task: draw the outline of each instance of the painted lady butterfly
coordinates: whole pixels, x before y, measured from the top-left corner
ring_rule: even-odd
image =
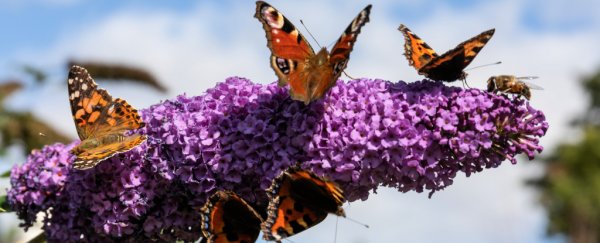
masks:
[[[105,90],[99,88],[87,71],[84,67],[74,66],[70,69],[68,80],[68,89],[71,108],[76,127],[81,143],[72,149],[70,152],[76,156],[73,167],[81,170],[92,168],[103,160],[107,159],[116,154],[128,151],[145,141],[146,136],[138,134],[125,135],[131,130],[142,128],[145,124],[142,121],[136,109],[120,98],[113,99],[111,95]]]
[[[218,191],[210,197],[201,210],[202,221],[202,225],[201,229],[204,236],[203,242],[214,243],[236,242],[239,243],[250,243],[256,241],[261,230],[260,226],[263,218],[245,201],[233,192],[227,191]]]
[[[344,211],[341,207],[345,199],[342,191],[336,184],[316,175],[311,172],[294,167],[285,171],[274,180],[271,186],[267,191],[269,199],[268,214],[267,218],[262,224],[262,228],[265,240],[279,240],[301,232],[319,223],[325,219],[328,213],[332,213],[336,215],[345,217]]]
[[[400,25],[399,29],[403,34],[405,38],[405,55],[409,62],[409,64],[417,69],[419,74],[423,75],[430,79],[450,82],[460,79],[465,80],[467,74],[463,70],[468,66],[478,53],[493,36],[495,29],[488,30],[460,44],[453,49],[441,55],[439,55],[421,39],[410,31],[406,26]]]
[[[293,100],[302,101],[307,104],[322,97],[335,83],[347,65],[353,46],[361,29],[369,20],[371,5],[366,6],[344,31],[330,53],[324,47],[316,54],[308,42],[285,16],[266,2],[256,1],[256,17],[263,24],[271,54],[271,65],[279,79],[279,86],[290,85],[290,94]]]

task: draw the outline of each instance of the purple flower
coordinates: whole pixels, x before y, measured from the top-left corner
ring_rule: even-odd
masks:
[[[130,151],[113,157],[86,171],[72,170],[71,165],[74,158],[69,152],[73,145],[54,144],[32,153],[25,164],[13,168],[11,175],[12,187],[8,194],[11,205],[27,227],[33,223],[38,212],[47,212],[43,225],[49,241],[139,242],[144,241],[196,241],[200,236],[200,218],[197,210],[214,191],[222,189],[235,191],[247,200],[260,206],[267,205],[264,191],[281,171],[301,161],[302,166],[339,183],[349,201],[364,200],[381,185],[396,188],[400,191],[434,192],[451,185],[458,172],[469,174],[498,166],[506,160],[516,163],[516,155],[524,153],[531,159],[543,149],[538,140],[549,129],[543,113],[533,108],[523,99],[512,100],[503,95],[496,95],[474,89],[465,90],[446,86],[439,82],[421,81],[410,83],[363,79],[349,82],[338,82],[324,98],[308,105],[290,99],[287,90],[274,84],[259,85],[242,78],[233,77],[197,97],[179,96],[141,111],[147,126],[140,131],[149,137],[145,143]]]
[[[443,130],[449,132],[455,132],[459,121],[457,114],[451,111],[445,110],[441,110],[440,113],[439,117],[435,119],[436,123],[435,124]]]

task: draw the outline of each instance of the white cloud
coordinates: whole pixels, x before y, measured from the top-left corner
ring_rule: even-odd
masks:
[[[226,8],[212,3],[199,3],[197,8],[187,14],[141,10],[136,12],[124,11],[68,31],[58,43],[41,52],[22,53],[20,60],[35,60],[43,66],[64,68],[64,59],[71,57],[136,63],[152,71],[172,91],[167,97],[132,84],[124,88],[103,84],[113,95],[125,98],[140,108],[183,92],[197,96],[218,81],[233,75],[245,76],[264,84],[276,79],[268,63],[269,54],[262,28],[257,20],[253,18],[254,2],[235,3]],[[466,179],[461,174],[454,185],[428,199],[426,195],[413,193],[404,194],[385,189],[365,202],[354,202],[348,209],[348,215],[371,225],[371,229],[365,229],[340,219],[337,242],[544,242],[545,218],[542,209],[535,204],[535,194],[521,184],[523,179],[540,173],[541,167],[531,165],[522,158],[520,165],[512,166],[508,163],[499,168],[483,172]],[[545,87],[544,91],[534,91],[532,105],[546,112],[551,129],[541,143],[550,148],[571,132],[567,125],[571,116],[582,111],[585,102],[577,82],[580,75],[593,71],[600,62],[600,53],[585,49],[600,46],[599,34],[589,31],[566,34],[558,33],[532,33],[519,23],[522,12],[526,5],[518,1],[500,1],[476,6],[467,11],[438,6],[423,19],[408,26],[439,52],[443,52],[470,37],[492,27],[498,29],[495,35],[471,66],[502,60],[504,64],[471,71],[468,79],[471,86],[482,87],[489,76],[500,74],[533,75],[542,77],[535,83]],[[370,23],[364,27],[353,52],[347,71],[351,76],[413,81],[421,78],[413,68],[409,67],[402,53],[403,38],[397,27],[404,19],[389,12],[395,7],[417,7],[417,3],[397,3],[387,1],[374,4]],[[272,5],[280,10],[296,24],[302,18],[321,44],[329,44],[335,40],[355,15],[365,6],[367,2],[305,2],[273,1]],[[47,87],[43,99],[31,105],[37,114],[47,117],[63,130],[74,135],[73,123],[70,118],[65,87]],[[333,216],[327,221],[293,239],[296,242],[332,242],[334,232]],[[64,80],[66,71],[54,75],[57,80]]]

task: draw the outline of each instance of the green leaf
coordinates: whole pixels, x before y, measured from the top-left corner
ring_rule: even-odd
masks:
[[[7,195],[1,195],[0,198],[0,213],[9,212],[11,211],[8,204]]]
[[[44,232],[42,232],[35,237],[28,241],[27,243],[42,243],[46,242],[46,240]]]
[[[47,76],[45,72],[42,70],[38,68],[32,66],[26,65],[25,64],[22,68],[23,71],[27,74],[31,75],[37,83],[42,83],[46,80]]]
[[[0,175],[0,178],[9,178],[11,173],[11,170],[9,170],[5,172]]]

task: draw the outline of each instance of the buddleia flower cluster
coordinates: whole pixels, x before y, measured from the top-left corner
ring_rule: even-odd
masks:
[[[208,90],[204,95],[191,97],[182,95],[140,111],[147,126],[139,131],[149,137],[145,143],[128,152],[117,155],[101,163],[93,169],[81,171],[72,169],[71,165],[74,158],[68,151],[75,145],[54,144],[31,154],[25,164],[12,168],[9,203],[22,220],[25,227],[31,226],[37,213],[43,212],[44,229],[49,241],[136,242],[147,240],[164,241],[194,241],[200,237],[200,216],[198,210],[212,193],[218,190],[232,190],[261,210],[267,206],[265,190],[282,170],[297,164],[338,183],[349,201],[364,200],[380,186],[392,187],[402,192],[412,191],[433,193],[451,185],[458,172],[470,174],[498,166],[505,160],[516,164],[518,154],[524,154],[530,159],[543,150],[538,141],[547,131],[548,125],[542,112],[535,109],[526,101],[473,89],[457,88],[426,80],[410,83],[365,79],[337,83],[324,98],[308,105],[290,99],[288,91],[274,84],[260,85],[243,78],[232,77]]]

